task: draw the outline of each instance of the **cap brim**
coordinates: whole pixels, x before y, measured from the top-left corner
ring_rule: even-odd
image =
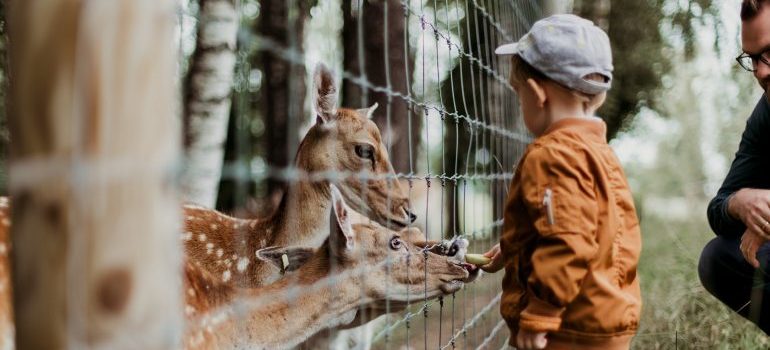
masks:
[[[505,44],[500,46],[495,49],[495,54],[500,55],[512,55],[517,54],[519,53],[518,49],[519,47],[518,42],[514,42],[516,43]]]

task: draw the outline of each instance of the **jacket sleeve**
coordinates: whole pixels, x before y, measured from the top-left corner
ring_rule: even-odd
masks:
[[[519,328],[532,331],[543,332],[559,330],[561,322],[561,315],[566,307],[578,294],[583,280],[598,249],[596,237],[597,221],[597,200],[594,179],[585,155],[557,146],[550,146],[534,150],[523,166],[521,179],[526,204],[538,235],[532,255],[532,271],[527,280],[528,302],[520,317]]]
[[[717,235],[725,237],[738,237],[746,230],[746,226],[739,220],[728,213],[727,208],[729,197],[737,191],[743,188],[754,188],[759,187],[768,170],[768,157],[766,153],[768,149],[768,136],[763,134],[770,130],[770,107],[764,95],[755,108],[747,123],[741,139],[739,147],[726,178],[715,196],[710,202],[707,209],[708,220],[712,229]]]

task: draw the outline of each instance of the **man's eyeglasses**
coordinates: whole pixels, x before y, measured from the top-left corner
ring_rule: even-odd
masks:
[[[741,66],[743,68],[748,71],[753,72],[757,71],[758,65],[760,61],[766,65],[770,66],[770,49],[758,54],[753,54],[744,53],[737,57],[736,59]]]

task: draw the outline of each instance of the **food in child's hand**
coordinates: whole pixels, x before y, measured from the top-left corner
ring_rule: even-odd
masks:
[[[481,254],[466,254],[465,257],[466,262],[479,266],[488,265],[491,261],[491,259]]]

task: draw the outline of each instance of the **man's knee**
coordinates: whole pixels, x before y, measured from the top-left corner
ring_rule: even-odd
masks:
[[[734,254],[730,249],[737,249],[734,244],[721,237],[716,237],[710,241],[703,249],[700,256],[698,267],[698,273],[701,283],[710,293],[714,294],[714,288],[719,279],[719,270],[725,268],[726,262],[732,259]]]

